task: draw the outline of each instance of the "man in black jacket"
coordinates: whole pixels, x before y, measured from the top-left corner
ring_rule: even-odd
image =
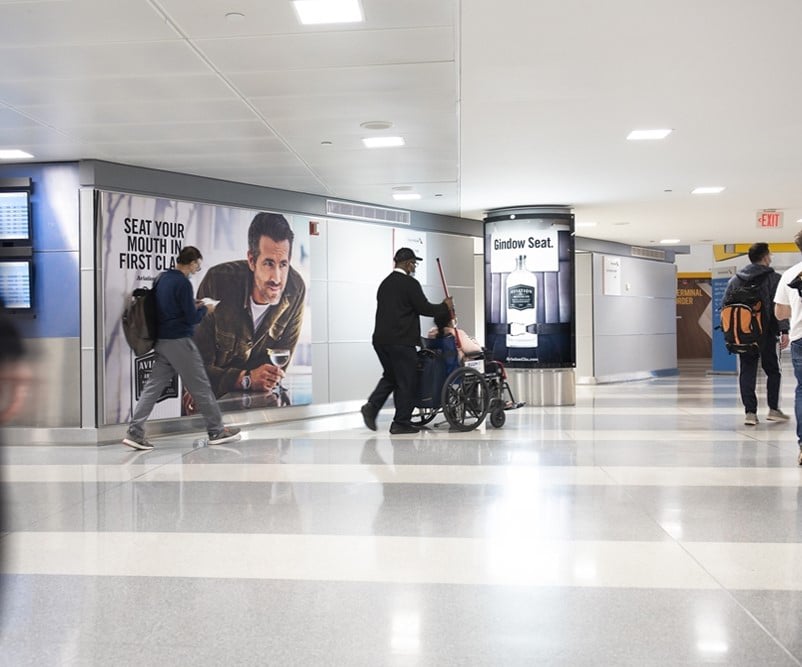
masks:
[[[394,395],[395,415],[389,431],[393,434],[417,433],[419,429],[411,423],[416,389],[416,370],[417,358],[416,347],[421,342],[420,316],[433,316],[453,311],[453,301],[449,296],[440,304],[429,303],[418,281],[412,277],[417,263],[422,260],[409,248],[400,248],[394,256],[395,267],[392,273],[382,281],[377,292],[377,308],[372,343],[383,369],[383,374],[376,387],[361,410],[366,427],[376,431],[376,417],[390,394]]]
[[[780,349],[786,348],[789,343],[789,323],[787,319],[778,321],[774,314],[774,296],[781,276],[770,267],[771,255],[768,243],[755,243],[750,247],[748,254],[751,263],[736,273],[727,284],[722,303],[726,304],[733,290],[747,284],[759,285],[763,315],[763,333],[760,339],[758,352],[740,354],[739,379],[741,397],[745,410],[745,425],[754,425],[758,424],[756,388],[758,359],[767,377],[768,421],[786,421],[790,417],[779,409],[779,400],[781,376],[777,352],[777,339],[780,335]]]

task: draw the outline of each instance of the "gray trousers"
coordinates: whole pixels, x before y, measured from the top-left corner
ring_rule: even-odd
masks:
[[[179,375],[205,420],[208,432],[213,433],[224,428],[222,416],[213,392],[200,353],[192,338],[162,339],[157,341],[154,350],[156,354],[154,366],[134,411],[128,430],[131,434],[139,437],[144,436],[144,425],[159,398],[175,372]]]

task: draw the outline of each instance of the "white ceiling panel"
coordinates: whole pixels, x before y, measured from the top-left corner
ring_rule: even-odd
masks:
[[[323,33],[265,36],[233,39],[195,40],[196,44],[223,74],[247,72],[261,72],[365,66],[450,61],[454,60],[453,28],[423,28],[415,29],[351,32],[345,36],[339,33]]]
[[[431,26],[453,26],[456,18],[456,0],[404,0],[400,2],[388,2],[384,0],[360,0],[367,20],[361,24],[342,24],[335,26],[304,26],[299,23],[289,0],[270,1],[260,0],[238,0],[235,4],[223,3],[218,0],[158,0],[158,4],[180,25],[182,30],[192,39],[219,37],[331,32],[348,33],[368,29],[380,29]],[[225,16],[229,11],[244,14],[245,19],[237,22],[226,21]]]
[[[302,108],[304,118],[352,122],[355,118],[375,120],[397,119],[415,117],[428,113],[437,114],[452,114],[452,123],[457,113],[456,91],[434,88],[427,90],[420,90],[413,92],[369,92],[338,94],[324,94],[292,95],[250,98],[250,102],[268,119],[297,117]]]
[[[139,40],[150,41],[175,38],[176,33],[147,2],[132,2],[85,0],[35,2],[0,2],[0,43],[2,47],[52,44],[56,40],[62,44],[123,42],[128,43]]]
[[[209,68],[192,50],[186,43],[177,41],[162,41],[103,44],[75,44],[47,46],[4,47],[0,52],[0,82],[33,79],[73,78],[78,71],[83,77],[146,76],[155,73],[162,74],[208,74]]]
[[[116,125],[90,125],[70,127],[70,135],[82,141],[106,143],[123,140],[127,143],[193,141],[199,138],[213,138],[219,141],[234,141],[245,142],[263,139],[272,135],[261,121],[247,121],[209,122],[165,122],[145,124]]]
[[[217,140],[210,137],[204,140],[198,139],[191,141],[151,141],[95,143],[103,150],[112,145],[115,152],[122,154],[127,158],[147,157],[167,153],[172,159],[179,160],[186,157],[199,158],[222,159],[227,164],[246,162],[251,159],[257,158],[262,159],[269,154],[286,152],[285,147],[275,139]]]
[[[423,92],[433,89],[452,91],[456,99],[456,68],[453,62],[413,64],[345,68],[332,70],[307,70],[233,74],[228,77],[239,91],[249,98],[280,96],[347,94],[354,93],[408,93],[412,95],[419,91]],[[410,96],[410,103],[414,104],[415,98]],[[359,109],[354,108],[355,114],[359,114]]]
[[[104,100],[87,100],[83,104],[61,105],[56,103],[49,105],[34,105],[19,107],[20,111],[39,121],[63,128],[91,124],[105,125],[112,124],[172,123],[179,122],[187,123],[217,121],[223,123],[231,121],[254,120],[254,114],[248,107],[240,102],[224,100],[206,100],[201,103],[194,100],[173,100],[168,104],[162,104],[157,100],[138,100],[134,99],[111,102]]]
[[[421,148],[439,146],[441,150],[450,145],[455,152],[457,139],[453,114],[428,114],[422,112],[416,117],[409,114],[404,118],[395,120],[393,127],[389,130],[375,131],[363,129],[352,119],[338,119],[327,121],[320,119],[291,118],[269,119],[271,126],[283,137],[301,150],[318,144],[323,140],[331,140],[336,148],[354,148],[363,153],[362,137],[367,137],[387,135],[401,135],[405,140],[407,147],[416,147]]]
[[[61,105],[85,104],[87,100],[102,100],[113,101],[123,99],[138,103],[150,101],[160,104],[178,99],[189,100],[238,99],[236,95],[218,76],[208,73],[191,75],[149,76],[78,78],[35,79],[8,81],[2,84],[3,101],[8,105],[21,106],[47,104],[56,102]]]

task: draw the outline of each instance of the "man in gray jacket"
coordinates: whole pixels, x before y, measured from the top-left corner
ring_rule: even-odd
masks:
[[[777,351],[777,340],[780,336],[780,350],[789,345],[789,323],[787,319],[777,320],[774,314],[774,296],[781,276],[771,268],[771,255],[768,243],[755,243],[749,248],[748,255],[751,263],[736,273],[729,281],[724,294],[723,303],[727,303],[730,296],[735,289],[748,284],[758,285],[761,297],[763,316],[763,333],[760,338],[759,351],[740,354],[739,379],[741,397],[745,410],[745,425],[754,425],[758,424],[756,388],[758,360],[766,374],[767,398],[769,409],[767,421],[786,421],[790,417],[779,409],[779,400],[781,377]]]

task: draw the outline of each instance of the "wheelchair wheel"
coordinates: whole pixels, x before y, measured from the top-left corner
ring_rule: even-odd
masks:
[[[446,380],[442,390],[441,401],[443,413],[451,427],[460,431],[469,431],[478,427],[486,417],[489,405],[488,385],[482,374],[470,367],[460,367],[451,373]]]
[[[438,409],[423,407],[417,407],[413,413],[411,420],[412,424],[418,427],[424,426],[433,420],[438,413]]]
[[[494,428],[500,428],[504,426],[506,419],[506,415],[504,409],[496,407],[491,411],[489,419],[491,424]]]

